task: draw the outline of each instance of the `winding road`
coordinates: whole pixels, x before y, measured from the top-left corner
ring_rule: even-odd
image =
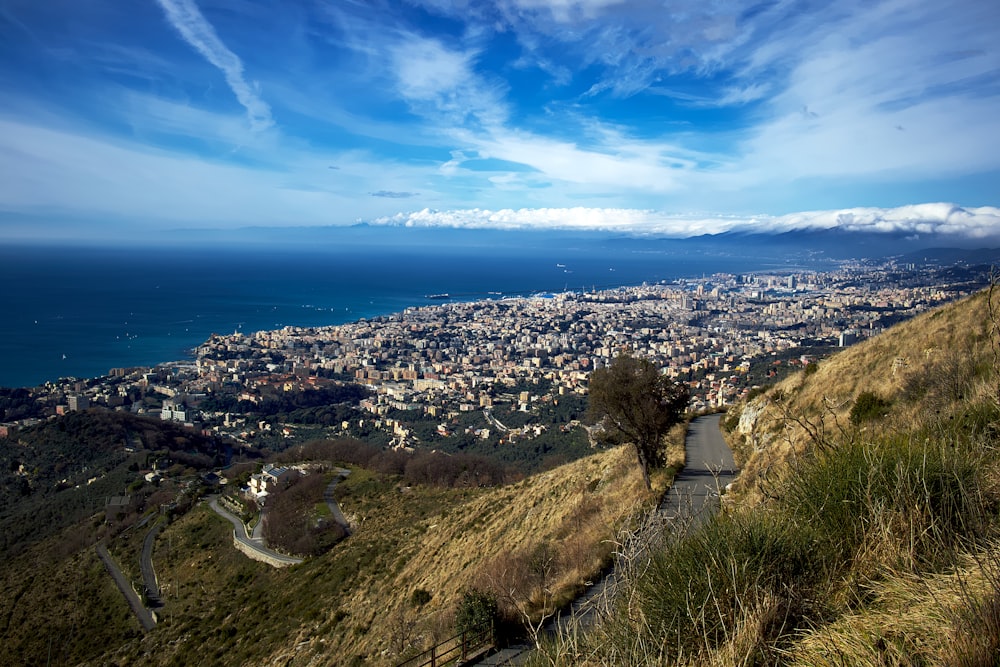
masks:
[[[140,567],[146,592],[147,601],[150,607],[158,607],[162,606],[162,602],[157,578],[153,567],[152,558],[152,553],[156,537],[164,525],[162,521],[157,521],[147,533],[145,537],[141,554]]]
[[[251,549],[278,562],[290,565],[301,563],[304,559],[281,554],[265,547],[261,538],[248,537],[245,527],[242,521],[219,505],[217,497],[212,497],[209,503],[210,507],[218,514],[233,523],[235,539]]]
[[[324,492],[324,500],[328,507],[335,522],[337,523],[344,529],[345,535],[350,535],[352,531],[349,523],[335,499],[334,495],[334,491],[338,483],[350,475],[351,470],[341,468],[336,470],[337,475],[326,488]]]

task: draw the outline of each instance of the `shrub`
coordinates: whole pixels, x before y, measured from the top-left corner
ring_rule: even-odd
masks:
[[[920,437],[892,436],[873,443],[851,441],[819,454],[813,461],[801,466],[789,476],[780,504],[793,520],[813,532],[817,549],[828,556],[832,564],[850,565],[866,554],[894,566],[922,567],[932,564],[962,537],[976,535],[984,525],[989,500],[982,492],[984,477],[987,473],[981,450],[960,441],[933,441]]]
[[[932,356],[928,364],[918,367],[905,376],[902,391],[902,398],[914,402],[923,401],[925,405],[934,409],[942,409],[955,402],[964,400],[968,395],[975,379],[988,377],[991,371],[990,364],[983,354],[970,353],[952,349]]]
[[[418,588],[413,591],[410,600],[413,607],[421,607],[430,602],[432,596],[431,593],[424,589]]]
[[[726,433],[733,433],[739,425],[741,411],[735,410],[730,410],[725,415],[721,422],[721,426]]]
[[[478,589],[470,589],[463,592],[456,614],[455,627],[457,633],[475,632],[481,630],[485,627],[494,627],[498,619],[498,605],[496,596],[491,593]]]
[[[774,388],[773,385],[766,385],[762,386],[754,387],[747,393],[745,400],[748,403],[757,397],[765,394],[769,391]]]
[[[871,391],[864,391],[859,394],[850,412],[849,418],[852,424],[858,425],[882,417],[889,405],[889,403]]]

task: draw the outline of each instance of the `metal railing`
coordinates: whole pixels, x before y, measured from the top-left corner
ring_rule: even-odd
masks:
[[[486,624],[478,628],[467,630],[443,641],[423,652],[401,663],[396,667],[442,667],[446,665],[460,665],[469,659],[476,652],[493,644],[493,631],[492,624]]]

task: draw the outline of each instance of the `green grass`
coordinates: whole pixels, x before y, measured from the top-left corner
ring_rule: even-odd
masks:
[[[781,599],[787,604],[790,619],[793,607],[799,606],[806,597],[816,571],[807,533],[796,530],[794,525],[771,512],[718,515],[690,536],[675,539],[656,555],[637,587],[645,624],[653,634],[663,638],[668,655],[678,656],[694,654],[706,648],[716,648],[729,639],[748,614],[769,599]],[[792,622],[789,627],[779,624],[769,630],[775,641],[795,626]]]
[[[814,533],[815,548],[829,554],[832,563],[862,567],[866,557],[879,564],[916,569],[947,565],[949,556],[962,540],[980,536],[986,528],[992,499],[984,494],[989,454],[968,439],[956,436],[933,440],[918,434],[885,435],[875,441],[852,439],[833,449],[819,453],[814,461],[794,468],[788,476],[778,506],[797,525]]]

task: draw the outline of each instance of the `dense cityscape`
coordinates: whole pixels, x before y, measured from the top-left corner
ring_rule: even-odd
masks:
[[[433,447],[457,435],[499,445],[533,438],[557,428],[562,434],[577,431],[585,404],[589,373],[623,352],[650,358],[669,376],[690,385],[692,410],[708,410],[729,405],[759,385],[941,303],[969,294],[986,283],[984,271],[852,262],[833,272],[748,275],[718,274],[701,278],[581,293],[571,292],[465,302],[443,302],[344,325],[213,335],[195,351],[195,360],[166,363],[152,368],[117,368],[101,379],[53,381],[31,390],[34,400],[55,415],[96,405],[180,422],[206,434],[227,435],[242,443],[279,449],[311,437],[354,435],[395,447]],[[0,437],[37,422],[42,413],[0,424]],[[317,415],[317,405],[346,402],[350,407]]]

